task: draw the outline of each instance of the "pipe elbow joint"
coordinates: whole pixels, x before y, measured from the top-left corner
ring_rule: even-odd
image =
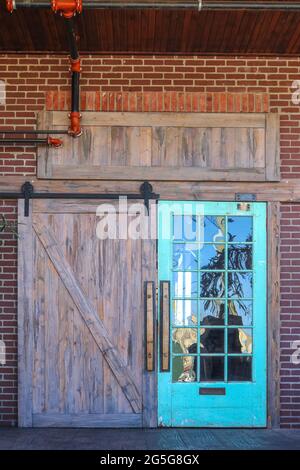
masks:
[[[81,114],[78,112],[74,112],[76,111],[69,113],[70,125],[68,132],[69,134],[70,135],[75,138],[81,136],[83,131],[82,132],[81,123]]]

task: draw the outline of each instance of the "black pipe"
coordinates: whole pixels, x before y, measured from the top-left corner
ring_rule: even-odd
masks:
[[[80,73],[78,72],[73,72],[72,75],[72,89],[71,98],[72,106],[71,104],[72,110],[72,112],[79,112],[80,104],[79,105],[80,95]]]
[[[83,9],[99,9],[120,8],[124,9],[133,8],[137,9],[140,8],[152,8],[157,9],[161,8],[172,9],[186,9],[209,10],[283,10],[300,11],[300,3],[279,1],[268,2],[264,1],[258,2],[244,1],[222,1],[218,2],[214,1],[199,1],[195,0],[177,1],[166,0],[156,1],[125,1],[123,2],[119,0],[97,1],[87,1],[83,0]],[[50,6],[49,0],[40,1],[24,0],[15,0],[15,8],[21,7],[44,8],[49,8]]]
[[[70,113],[71,125],[69,131],[70,135],[77,136],[81,134],[80,123],[80,61],[78,49],[77,44],[77,40],[75,28],[73,18],[65,18],[65,21],[67,33],[67,37],[70,53],[70,58],[72,78],[71,103],[71,115]]]
[[[0,137],[0,145],[17,144],[44,144],[48,145],[48,139],[31,138],[25,139],[27,138],[21,139],[22,138],[12,139],[9,138],[5,139],[1,139]]]
[[[18,135],[35,135],[42,134],[40,135],[59,134],[68,134],[68,131],[66,130],[26,130],[28,131],[22,130],[0,130],[0,135],[2,134],[7,135],[5,134]]]
[[[79,59],[79,55],[77,45],[76,33],[75,30],[73,18],[65,18],[65,22],[67,31],[67,37],[69,46],[70,54],[71,59],[75,61]]]

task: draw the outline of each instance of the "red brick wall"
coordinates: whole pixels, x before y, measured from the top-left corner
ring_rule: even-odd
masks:
[[[83,106],[87,109],[125,109],[149,110],[153,109],[165,111],[194,111],[213,112],[224,111],[259,112],[268,110],[281,114],[281,169],[283,178],[300,178],[300,108],[291,102],[293,81],[300,79],[300,59],[265,58],[163,57],[85,57],[82,62],[83,71],[82,76]],[[70,82],[68,59],[63,57],[0,55],[0,80],[5,80],[7,92],[7,105],[0,108],[0,128],[7,126],[25,126],[29,128],[35,125],[36,112],[43,109],[66,109]],[[282,205],[282,348],[282,425],[286,427],[300,427],[300,366],[292,366],[290,360],[290,344],[292,339],[300,339],[300,287],[296,286],[300,278],[300,205]],[[9,349],[8,364],[0,369],[0,424],[15,424],[16,414],[16,265],[16,241],[6,235],[0,253],[0,339],[5,339]],[[27,175],[35,173],[35,149],[31,147],[0,148],[0,175],[17,174]],[[9,217],[15,217],[15,205],[2,202],[1,211],[8,211]]]

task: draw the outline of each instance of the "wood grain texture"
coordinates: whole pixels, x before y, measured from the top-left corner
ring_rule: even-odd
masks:
[[[63,147],[55,149],[40,149],[41,161],[38,154],[38,177],[43,178],[55,178],[133,180],[146,179],[172,181],[253,181],[278,180],[279,176],[278,132],[279,124],[277,115],[250,113],[188,113],[84,112],[83,117],[84,134],[79,138],[75,139],[62,135]],[[43,113],[40,118],[40,125],[47,126],[47,118],[55,130],[65,126],[65,112],[54,111],[49,114]]]
[[[129,428],[142,427],[142,415],[140,414],[97,414],[98,413],[90,414],[60,414],[53,413],[49,414],[33,414],[33,427],[74,427],[85,428],[83,427],[92,428]]]
[[[32,216],[24,217],[24,201],[19,200],[18,211],[19,215],[18,222],[18,232],[19,236],[18,245],[18,425],[21,427],[32,427],[33,394],[32,388],[33,370],[33,359],[34,349],[32,324],[33,298],[33,263],[34,243],[32,229]],[[32,205],[30,202],[30,212],[32,215]]]
[[[19,304],[20,308],[20,344],[22,372],[20,376],[20,422],[22,426],[72,426],[117,427],[156,426],[156,375],[145,371],[144,353],[145,349],[144,282],[149,279],[155,281],[156,267],[155,240],[100,239],[96,237],[97,222],[96,211],[99,201],[74,200],[46,200],[31,200],[30,217],[23,217],[23,201],[20,201],[20,220],[24,219],[26,236],[20,246],[19,264],[20,272]],[[28,264],[26,275],[22,274],[23,265],[22,258],[32,256],[32,262]],[[116,207],[118,214],[118,201],[106,201]],[[24,303],[24,288],[29,301]],[[21,314],[26,310],[26,316]]]
[[[268,423],[269,427],[276,428],[280,428],[280,205],[278,202],[268,203],[268,225],[267,229],[268,243],[268,335]]]
[[[128,400],[134,412],[138,413],[142,407],[141,398],[136,387],[126,366],[120,358],[120,354],[111,340],[108,332],[81,288],[71,268],[65,259],[63,253],[58,244],[52,231],[45,226],[42,221],[36,218],[34,225],[34,230],[52,262],[64,285],[72,298],[88,328],[115,376],[121,388]],[[49,400],[55,394],[49,393]]]
[[[266,118],[266,131],[265,135],[266,141],[266,180],[273,181],[280,180],[280,119],[279,115],[274,113],[269,113]]]
[[[245,189],[249,193],[253,193],[257,196],[257,201],[266,202],[300,202],[300,179],[285,180],[278,182],[247,182],[247,185],[243,182],[171,182],[159,180],[153,183],[153,190],[160,195],[161,199],[172,200],[191,199],[189,200],[235,201],[235,193],[244,193]],[[143,180],[135,181],[90,180],[86,181],[82,180],[66,179],[62,180],[40,179],[33,176],[5,176],[0,178],[0,190],[4,192],[20,192],[21,185],[26,181],[30,181],[34,186],[35,192],[47,194],[49,192],[61,193],[62,199],[65,192],[80,194],[111,193],[117,193],[124,194],[128,193],[137,194]],[[83,205],[87,202],[82,200]],[[36,199],[35,204],[39,201]]]
[[[89,10],[85,9],[83,14],[76,18],[80,40],[79,45],[80,51],[89,54],[151,54],[171,54],[218,55],[223,54],[236,56],[249,54],[250,56],[267,55],[279,56],[284,54],[298,56],[300,52],[298,24],[300,19],[300,12],[262,10],[258,11],[203,11],[199,14],[197,10],[198,2],[193,3],[196,8],[192,10],[188,8],[179,10],[175,7],[168,11],[164,8],[156,9],[129,8]],[[57,19],[50,9],[42,9],[18,8],[10,17],[4,7],[0,11],[1,30],[0,35],[0,51],[47,52],[67,55],[69,51],[65,36],[64,22]]]

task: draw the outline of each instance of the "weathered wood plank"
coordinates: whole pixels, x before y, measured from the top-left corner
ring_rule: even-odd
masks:
[[[168,181],[164,182],[157,180],[153,185],[153,190],[160,195],[161,199],[172,200],[190,199],[195,200],[234,201],[235,197],[235,193],[255,193],[258,201],[265,202],[279,201],[284,202],[300,202],[300,179],[283,180],[279,182],[243,182],[172,182]],[[20,192],[21,185],[26,181],[30,181],[34,186],[36,192],[46,193],[50,192],[61,193],[62,199],[64,192],[68,192],[77,193],[80,199],[80,194],[99,193],[130,193],[137,194],[143,180],[134,181],[90,180],[53,180],[49,179],[42,180],[32,176],[17,176],[5,176],[0,178],[0,191],[5,192]],[[43,200],[36,200],[35,205],[37,201],[41,204]],[[81,204],[86,204],[83,199]]]
[[[265,124],[265,114],[261,113],[170,113],[166,112],[160,113],[144,113],[126,112],[122,113],[116,112],[82,112],[82,123],[83,127],[88,126],[109,126],[142,127],[197,127],[201,128],[218,127],[243,127],[264,128]],[[53,125],[64,127],[66,124],[66,114],[62,111],[53,111]]]
[[[273,113],[271,113],[266,116],[266,130],[265,134],[266,144],[266,180],[271,181],[280,181],[280,115]]]
[[[151,180],[180,181],[197,181],[201,180],[212,181],[265,181],[265,170],[261,168],[255,169],[242,168],[226,169],[216,168],[212,169],[208,168],[200,168],[176,166],[168,166],[165,161],[165,166],[157,167],[149,167],[145,168],[141,167],[117,166],[98,166],[88,165],[74,166],[70,165],[60,166],[54,166],[52,174],[52,178],[57,179],[61,179],[65,178],[67,174],[76,179],[93,179],[132,180],[142,180],[147,179]]]
[[[83,292],[72,270],[64,256],[62,251],[58,244],[52,231],[43,224],[42,220],[36,217],[34,224],[34,229],[39,239],[43,245],[56,270],[82,316],[82,317],[95,340],[105,359],[109,365],[118,382],[129,402],[134,412],[138,413],[141,409],[142,405],[140,395],[127,368],[120,358],[120,354],[111,340],[107,331],[94,308]]]
[[[83,413],[79,414],[47,413],[33,414],[33,427],[76,427],[83,428],[81,427],[96,428],[107,428],[111,427],[118,428],[133,428],[142,426],[142,414],[136,414],[127,413],[119,414],[101,414],[97,413],[89,414]]]
[[[268,226],[267,230],[268,242],[268,334],[268,416],[269,426],[273,428],[280,428],[280,204],[276,202],[268,204]]]
[[[53,150],[47,146],[43,146],[39,148],[38,157],[38,169],[39,177],[44,178],[51,178],[52,173],[53,157]],[[53,121],[53,111],[42,111],[38,113],[37,120],[37,129],[53,129],[54,126]],[[62,149],[59,151],[62,152]]]
[[[34,346],[33,341],[32,317],[33,309],[33,284],[34,280],[33,263],[33,249],[32,214],[32,203],[30,203],[30,213],[29,217],[24,217],[24,201],[20,200],[18,206],[18,231],[19,235],[18,246],[18,425],[21,427],[32,427],[33,393],[32,387],[33,379],[33,350]]]

